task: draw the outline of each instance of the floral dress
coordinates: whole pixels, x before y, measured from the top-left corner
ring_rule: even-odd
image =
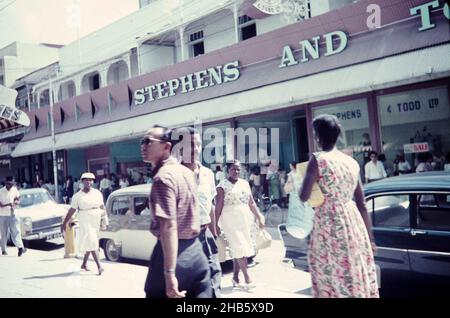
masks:
[[[231,183],[228,179],[225,179],[216,187],[224,189],[224,205],[220,216],[218,222],[219,227],[222,229],[229,244],[231,256],[236,259],[255,255],[254,245],[254,241],[252,238],[252,227],[254,224],[254,217],[250,209],[248,204],[251,193],[250,187],[248,182],[240,178],[235,184]]]
[[[319,177],[318,184],[325,197],[324,204],[315,209],[314,224],[310,242],[309,263],[312,280],[313,297],[359,297],[363,298],[374,297],[379,297],[375,264],[368,233],[360,213],[352,199],[359,179],[359,165],[354,159],[335,149],[331,151],[315,153],[314,155],[318,163]]]

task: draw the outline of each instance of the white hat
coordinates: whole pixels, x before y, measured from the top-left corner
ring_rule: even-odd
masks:
[[[85,179],[90,179],[95,180],[95,177],[93,173],[87,172],[85,173],[83,173],[80,179],[82,180]]]

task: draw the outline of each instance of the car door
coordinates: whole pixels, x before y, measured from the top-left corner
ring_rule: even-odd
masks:
[[[129,227],[131,231],[130,236],[130,241],[133,241],[132,253],[134,258],[145,260],[149,260],[156,242],[156,238],[150,233],[151,218],[148,201],[148,195],[140,195],[132,197],[133,207],[133,216],[129,219],[130,224]]]
[[[414,245],[409,249],[409,255],[411,262],[411,270],[416,273],[440,276],[450,278],[450,192],[435,192],[433,193],[420,193],[415,196],[413,229],[412,227],[411,236]]]
[[[129,247],[130,245],[128,231],[129,233],[129,220],[132,214],[130,199],[128,195],[115,196],[111,204],[110,227],[112,231],[116,231],[116,237],[115,235],[116,243],[121,244],[121,255],[124,257],[129,257]]]
[[[391,193],[389,194],[380,194],[367,198],[366,204],[368,211],[371,216],[373,225],[373,230],[377,247],[377,252],[375,256],[376,263],[380,266],[383,271],[410,271],[408,253],[410,234],[410,196],[407,194]]]

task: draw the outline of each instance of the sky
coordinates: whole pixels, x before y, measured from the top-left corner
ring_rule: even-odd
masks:
[[[78,35],[83,36],[93,32],[135,11],[139,8],[139,0],[0,0],[0,49],[15,41],[30,43],[68,44],[76,40]]]

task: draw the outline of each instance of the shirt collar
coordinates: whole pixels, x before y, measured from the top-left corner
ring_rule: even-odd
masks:
[[[170,156],[166,159],[161,161],[156,165],[152,171],[151,176],[152,178],[159,172],[160,168],[166,165],[178,164],[176,163],[178,163],[176,159],[172,156]]]

